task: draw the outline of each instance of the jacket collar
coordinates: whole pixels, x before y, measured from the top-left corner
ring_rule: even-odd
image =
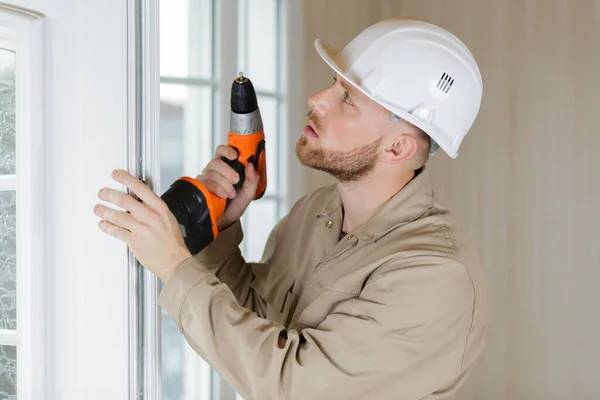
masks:
[[[434,201],[433,191],[430,184],[427,167],[424,167],[415,177],[385,203],[381,207],[372,217],[352,232],[350,232],[360,239],[367,241],[376,240],[391,231],[407,223],[417,220],[433,205]],[[326,199],[323,208],[317,213],[317,217],[320,218],[337,214],[341,215],[341,210],[343,205],[339,191],[336,186],[335,190],[331,190]]]

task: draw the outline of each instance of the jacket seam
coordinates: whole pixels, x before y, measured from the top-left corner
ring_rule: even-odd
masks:
[[[363,239],[368,242],[375,242],[397,229],[414,222],[419,220],[428,213],[429,210],[433,210],[437,212],[437,209],[433,206],[435,201],[432,195],[428,204],[418,216],[410,220],[399,223],[393,226],[386,230],[375,233]]]
[[[310,281],[305,279],[297,274],[290,268],[286,267],[289,272],[293,275],[294,279],[298,280],[316,289],[334,292],[341,294],[354,296],[358,296],[360,293],[360,291],[348,291],[331,286],[322,286]]]
[[[204,279],[208,276],[208,272],[207,274],[204,274],[195,281],[188,289],[183,296],[178,308],[177,316],[180,324],[183,329],[183,323],[181,318],[181,314],[183,307],[184,304],[186,300],[193,288],[197,285]]]
[[[439,225],[443,229],[444,235],[447,241],[448,246],[452,252],[455,257],[458,257],[458,251],[449,229],[446,218],[441,214],[437,208],[433,207],[431,208],[437,213],[435,214],[441,216],[443,220],[443,224]]]
[[[474,323],[476,296],[475,285],[472,276],[466,267],[464,267],[466,273],[470,280],[473,293],[473,298],[471,314],[471,322],[467,334],[465,338],[465,344],[461,362],[460,370],[458,376],[464,372],[464,364],[466,357],[468,344],[471,333],[472,334]]]
[[[473,292],[473,300],[471,312],[471,321],[468,332],[465,337],[465,343],[463,353],[461,360],[460,369],[457,378],[463,373],[464,369],[464,364],[466,357],[467,350],[469,338],[473,330],[475,309],[476,300],[475,285],[472,277],[470,273],[467,268],[463,264],[463,267],[471,283],[471,287]],[[444,222],[441,226],[443,230],[449,246],[453,253],[455,257],[458,257],[458,251],[457,249],[451,233],[450,233],[446,218],[441,214],[437,208],[433,207],[432,209],[440,216],[442,217]]]

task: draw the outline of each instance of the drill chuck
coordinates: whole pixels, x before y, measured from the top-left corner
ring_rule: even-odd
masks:
[[[263,131],[263,124],[260,111],[258,107],[256,93],[251,81],[240,73],[240,76],[233,82],[231,90],[231,104],[230,127],[230,132],[239,135],[249,135]]]
[[[247,114],[253,112],[258,109],[257,96],[254,88],[250,80],[242,75],[244,74],[240,72],[240,76],[232,83],[231,96],[231,112],[238,114]]]

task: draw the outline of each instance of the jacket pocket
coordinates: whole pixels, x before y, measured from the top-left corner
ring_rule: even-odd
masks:
[[[263,274],[256,276],[251,286],[260,297],[267,303],[266,312],[266,318],[271,321],[278,322],[286,326],[289,322],[295,308],[296,296],[294,289],[294,276],[288,271],[286,267],[280,264],[272,264]]]
[[[298,315],[294,318],[294,322],[297,326],[316,328],[331,314],[340,303],[357,297],[360,293],[343,292],[337,291],[323,290],[316,298],[301,308]]]
[[[281,323],[287,328],[292,318],[294,309],[295,309],[295,304],[296,296],[293,290],[293,283],[292,288],[288,291],[285,297],[283,304],[283,308],[281,309],[281,313],[279,321]]]

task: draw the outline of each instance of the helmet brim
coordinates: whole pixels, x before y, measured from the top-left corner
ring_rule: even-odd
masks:
[[[360,87],[353,78],[349,76],[347,72],[349,68],[340,57],[340,50],[319,39],[315,39],[314,45],[319,55],[337,74],[341,76],[359,91],[391,112],[427,133],[444,151],[450,157],[453,159],[457,158],[458,153],[454,151],[446,144],[444,139],[433,130],[432,127],[419,121],[409,113],[397,108],[384,103],[379,99],[375,98]]]

